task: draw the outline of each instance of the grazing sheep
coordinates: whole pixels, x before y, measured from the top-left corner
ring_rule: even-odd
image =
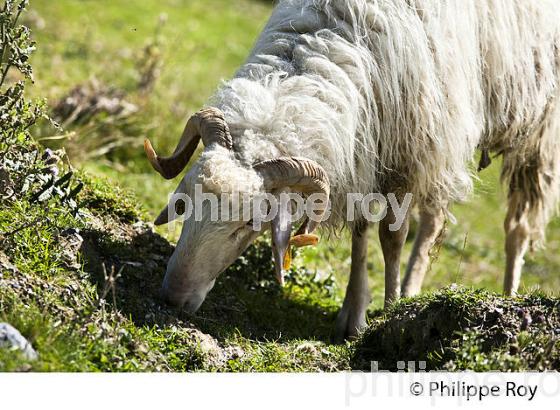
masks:
[[[330,199],[330,217],[321,224],[327,229],[346,227],[352,230],[352,264],[346,298],[336,323],[337,338],[353,336],[365,325],[365,312],[370,300],[367,282],[367,220],[358,206],[355,221],[347,221],[347,193],[395,193],[400,200],[410,192],[421,211],[422,223],[411,260],[403,293],[415,293],[427,264],[427,253],[443,224],[447,203],[466,199],[472,189],[471,164],[477,147],[504,155],[503,177],[510,189],[510,209],[506,223],[508,264],[505,290],[511,294],[518,284],[522,257],[531,238],[539,239],[558,199],[559,110],[557,106],[560,32],[560,3],[555,0],[532,2],[525,0],[376,0],[282,0],[278,5],[245,64],[215,95],[208,108],[192,116],[172,157],[159,158],[148,141],[145,149],[155,169],[168,179],[183,171],[201,138],[206,150],[182,180],[176,192],[192,195],[200,183],[205,192],[246,194],[294,192],[327,195]],[[218,276],[260,233],[245,221],[211,221],[209,203],[204,203],[200,219],[188,218],[168,266],[162,289],[169,301],[193,311],[199,307]],[[392,210],[379,224],[379,234],[385,261],[385,300],[387,304],[400,296],[400,255],[408,230],[407,220],[396,232],[389,227],[398,217]],[[290,226],[281,228],[287,205],[271,223],[275,260],[281,278],[282,262],[290,236]],[[166,207],[155,223],[168,223],[170,213]],[[311,233],[317,225],[306,221],[299,232]],[[326,212],[324,205],[317,214]]]

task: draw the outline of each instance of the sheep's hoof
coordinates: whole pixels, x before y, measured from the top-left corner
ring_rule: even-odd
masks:
[[[337,317],[333,342],[337,344],[341,344],[346,340],[351,340],[357,338],[361,331],[362,331],[367,327],[365,311],[354,309],[352,310],[344,306],[342,307]]]

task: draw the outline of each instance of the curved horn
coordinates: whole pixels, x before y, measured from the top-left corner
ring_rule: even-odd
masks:
[[[202,110],[193,115],[189,120],[186,125],[180,140],[173,154],[168,157],[159,157],[147,138],[144,142],[144,148],[148,158],[154,169],[166,179],[172,179],[182,172],[197,148],[198,142],[202,139],[204,145],[208,146],[214,142],[228,149],[232,149],[232,141],[228,126],[221,111],[216,108],[211,107]]]
[[[254,165],[254,169],[262,176],[265,188],[268,191],[288,187],[295,191],[301,192],[309,195],[314,193],[323,194],[325,199],[316,210],[319,222],[327,207],[330,190],[330,185],[328,177],[323,168],[316,162],[310,159],[294,157],[285,157],[263,161]],[[307,232],[311,232],[317,227],[318,222],[309,220],[305,227]]]

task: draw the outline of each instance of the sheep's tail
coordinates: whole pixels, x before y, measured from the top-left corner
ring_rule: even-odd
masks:
[[[558,212],[558,206],[560,199],[560,106],[558,98],[550,103],[539,126],[526,141],[523,147],[513,147],[505,151],[504,156],[501,179],[509,189],[508,196],[510,200],[510,207],[514,207],[515,219],[526,218],[531,231],[530,233],[532,248],[544,247],[546,227],[551,218]],[[522,200],[512,199],[522,197]]]

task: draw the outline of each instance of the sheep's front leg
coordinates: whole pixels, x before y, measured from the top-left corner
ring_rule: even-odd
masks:
[[[407,267],[407,269],[402,287],[402,296],[408,297],[417,295],[420,292],[424,278],[430,263],[430,251],[435,244],[444,227],[445,219],[445,215],[442,208],[434,213],[421,210],[418,231]]]
[[[379,236],[385,263],[385,307],[387,307],[394,301],[400,297],[400,259],[402,250],[408,233],[409,223],[409,217],[408,210],[400,228],[393,225],[397,219],[390,208],[386,217],[379,223]]]
[[[335,333],[335,341],[339,343],[348,338],[357,336],[360,330],[366,326],[366,311],[370,301],[370,294],[368,285],[367,262],[367,223],[359,223],[354,229],[352,235],[352,256],[350,277],[343,306],[337,317]]]

